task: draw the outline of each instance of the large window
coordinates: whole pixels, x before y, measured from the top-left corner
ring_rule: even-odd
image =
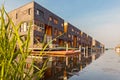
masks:
[[[56,19],[54,19],[54,24],[58,24],[58,20]]]
[[[36,13],[37,15],[42,17],[43,19],[44,15],[44,12],[38,9],[37,9]]]
[[[72,41],[74,37],[72,34]]]
[[[18,18],[18,14],[16,12],[16,20]]]
[[[37,10],[36,14],[39,15],[39,10]]]
[[[29,23],[26,22],[22,23],[20,28],[20,32],[26,32],[28,29],[28,24]]]
[[[40,23],[39,27],[43,30],[44,30],[45,26],[43,23]]]
[[[56,27],[54,30],[54,35],[57,36],[58,35],[58,31]]]
[[[36,36],[34,38],[34,44],[41,43],[43,42],[44,37]]]
[[[24,29],[23,27],[24,30],[22,31],[26,32],[27,30],[27,22],[24,23]]]
[[[36,25],[38,26],[36,26],[38,31],[40,32],[44,32],[45,26],[43,23],[37,23]]]
[[[59,31],[59,35],[62,35],[63,32],[61,31]]]
[[[64,26],[62,22],[61,24],[62,28]]]
[[[74,29],[72,27],[72,32],[74,32]]]
[[[50,15],[49,20],[50,21],[52,21],[52,17]]]
[[[71,36],[72,35],[68,34],[68,38],[71,38]]]
[[[32,14],[31,13],[31,8],[29,8],[28,11],[28,15]]]

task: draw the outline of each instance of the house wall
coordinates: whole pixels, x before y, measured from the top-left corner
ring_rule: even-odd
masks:
[[[29,28],[24,25],[28,24],[26,25],[29,26],[29,23],[32,23],[30,35],[31,37],[30,44],[30,48],[41,48],[43,45],[40,44],[44,42],[46,43],[54,39],[55,39],[49,46],[50,48],[50,46],[54,47],[59,46],[63,47],[67,43],[69,47],[79,48],[79,46],[84,47],[89,46],[87,47],[91,47],[93,45],[92,41],[93,41],[92,37],[81,31],[81,30],[69,23],[68,23],[67,27],[67,31],[68,32],[64,33],[64,26],[65,20],[60,17],[56,15],[50,11],[43,7],[37,3],[35,2],[31,2],[14,10],[10,12],[9,11],[9,15],[12,19],[16,26],[19,22],[23,21],[23,24],[19,31],[20,35],[27,35],[27,29]],[[100,44],[100,42],[96,41],[95,42],[95,46],[99,46]],[[45,39],[45,35],[46,33],[46,37]],[[39,45],[37,44],[40,43]]]

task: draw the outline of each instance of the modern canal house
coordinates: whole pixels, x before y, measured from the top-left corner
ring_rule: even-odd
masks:
[[[92,45],[92,51],[95,52],[99,52],[103,53],[104,51],[104,45],[98,41],[94,39],[93,38]]]
[[[46,9],[37,3],[33,1],[10,12],[9,11],[9,15],[12,19],[16,25],[22,21],[23,21],[23,23],[20,28],[19,31],[20,35],[24,35],[23,39],[24,38],[26,37],[29,24],[30,23],[32,22],[32,28],[30,34],[31,38],[30,40],[30,44],[29,48],[34,52],[41,49],[43,45],[41,43],[44,41],[47,43],[54,39],[56,39],[53,41],[48,46],[48,48],[55,49],[59,47],[61,47],[63,50],[67,45],[70,48],[76,48],[81,50],[81,52],[84,52],[86,56],[91,55],[87,52],[91,52],[93,50],[101,47],[101,43],[96,40],[93,40],[93,38],[84,32],[83,32],[79,29],[71,24],[67,22],[67,23],[61,18],[50,11]],[[44,40],[44,37],[46,33],[46,39]],[[66,32],[64,31],[67,30]],[[102,47],[104,47],[103,45]],[[60,53],[62,53],[61,51]],[[60,35],[62,36],[59,36]],[[57,37],[58,36],[60,37]]]
[[[32,26],[30,34],[31,39],[30,40],[30,44],[29,48],[33,51],[33,55],[35,53],[43,47],[42,43],[44,40],[45,33],[46,35],[45,39],[46,38],[45,42],[47,43],[54,39],[56,39],[49,44],[47,48],[49,49],[49,48],[57,50],[62,49],[64,50],[64,47],[68,46],[68,48],[75,49],[80,49],[79,53],[73,52],[72,53],[59,51],[54,52],[54,55],[52,51],[47,55],[54,56],[58,56],[62,57],[59,61],[62,59],[63,61],[65,60],[66,65],[69,65],[70,62],[67,61],[72,58],[72,59],[75,57],[67,56],[67,54],[71,54],[73,56],[75,55],[77,59],[77,57],[80,53],[80,51],[83,52],[85,52],[85,56],[89,56],[91,51],[92,51],[93,46],[96,47],[101,45],[101,43],[96,40],[93,40],[93,38],[85,33],[83,32],[79,29],[68,22],[66,24],[65,20],[46,9],[37,3],[35,2],[31,2],[14,10],[10,12],[9,11],[9,15],[12,19],[16,25],[20,22],[23,21],[23,23],[20,28],[19,33],[20,35],[24,35],[23,39],[24,38],[26,37],[28,28],[29,28],[29,25],[32,21]],[[51,71],[51,68],[47,69],[50,71]],[[76,62],[76,58],[75,61],[73,62]],[[104,47],[103,45],[102,47]],[[53,60],[52,58],[51,60]],[[60,35],[62,36],[59,36]],[[57,37],[58,36],[60,37]]]
[[[33,2],[29,3],[14,10],[10,12],[9,11],[9,16],[11,17],[15,24],[17,24],[22,21],[24,22],[21,26],[20,30],[19,31],[20,34],[23,35],[27,35],[28,25],[31,21],[33,23],[31,33],[31,37],[30,48],[34,50],[35,49],[41,48],[43,46],[41,45],[37,45],[38,41],[41,43],[42,43],[44,39],[44,35],[46,34],[46,42],[48,42],[55,38],[57,39],[53,41],[49,46],[51,48],[57,47],[61,47],[65,46],[65,43],[68,43],[68,47],[77,48],[79,48],[79,46],[84,47],[88,46],[90,48],[92,45],[92,37],[91,37],[74,26],[72,24],[68,23],[67,25],[68,29],[67,27],[67,33],[64,34],[62,33],[64,33],[64,29],[65,25],[64,27],[65,22],[64,19],[61,18],[48,10],[41,6],[37,3],[36,2]],[[57,38],[56,37],[62,34],[64,35]]]

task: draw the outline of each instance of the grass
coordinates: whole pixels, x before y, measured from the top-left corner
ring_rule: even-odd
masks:
[[[29,48],[30,37],[30,33],[31,24],[29,24],[30,27],[29,27],[27,38],[25,41],[21,38],[23,36],[19,35],[18,30],[19,30],[22,23],[21,21],[18,25],[15,25],[11,18],[8,15],[4,8],[4,7],[3,5],[0,9],[0,80],[33,80],[31,79],[35,78],[35,80],[40,79],[43,77],[44,73],[44,72],[46,69],[46,65],[47,61],[45,61],[41,68],[37,67],[38,66],[34,65],[34,60],[30,63],[30,67],[26,70],[26,68],[25,68],[27,64],[26,60],[30,55],[31,51],[27,48]],[[37,71],[33,74],[31,73],[33,69],[37,69]],[[47,45],[46,45],[44,49],[45,49]]]

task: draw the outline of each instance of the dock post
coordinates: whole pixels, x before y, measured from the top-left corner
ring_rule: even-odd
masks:
[[[83,54],[84,52],[84,58],[85,56],[85,47],[83,47],[84,51]]]
[[[94,54],[92,54],[92,63],[96,58],[95,59],[96,55]]]
[[[80,50],[79,57],[79,61],[81,61],[81,46],[79,46],[79,52]]]
[[[68,66],[68,57],[66,57],[66,66]]]
[[[80,70],[84,69],[82,68],[82,64],[80,64]]]
[[[86,46],[86,57],[88,57],[88,46]]]
[[[66,43],[66,51],[68,51],[68,43]]]
[[[63,80],[67,80],[67,73],[65,68],[64,72],[64,76]]]
[[[81,45],[79,45],[79,50],[81,53]]]
[[[81,52],[79,55],[79,61],[81,61]]]
[[[53,62],[51,61],[53,61],[53,57],[51,56],[50,55],[49,61]]]

